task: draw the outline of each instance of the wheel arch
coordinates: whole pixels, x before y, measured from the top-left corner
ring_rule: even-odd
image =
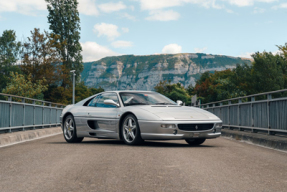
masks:
[[[64,122],[67,116],[72,115],[74,117],[72,113],[70,112],[68,112],[63,116],[62,121],[62,126],[63,124],[62,130],[64,126]]]
[[[126,111],[123,115],[122,113],[121,117],[119,121],[118,130],[119,137],[121,141],[123,139],[122,136],[121,132],[122,130],[122,125],[123,121],[127,115],[131,115],[130,114],[135,116],[137,119],[137,116],[133,113],[129,111],[127,113]]]

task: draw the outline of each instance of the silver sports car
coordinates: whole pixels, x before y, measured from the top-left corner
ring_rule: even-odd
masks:
[[[138,144],[146,140],[176,140],[185,139],[188,144],[193,145],[200,145],[207,139],[217,138],[221,135],[222,121],[215,115],[199,108],[181,106],[179,101],[176,103],[168,98],[158,93],[149,91],[109,91],[97,94],[81,101],[74,105],[69,105],[64,108],[60,117],[62,124],[63,134],[66,141],[70,143],[81,142],[84,137],[119,139],[130,145]]]

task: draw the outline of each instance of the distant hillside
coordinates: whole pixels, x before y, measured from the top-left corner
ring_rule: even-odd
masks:
[[[122,90],[126,89],[145,90],[153,90],[154,86],[162,80],[169,80],[173,83],[181,83],[186,87],[191,84],[195,86],[195,82],[200,76],[200,74],[206,71],[222,71],[222,70],[235,68],[237,64],[242,64],[244,63],[251,64],[251,60],[243,58],[218,55],[211,55],[199,53],[187,53],[183,54],[171,54],[151,55],[141,56],[129,55],[109,57],[104,58],[98,61],[92,62],[84,63],[84,69],[81,75],[83,80],[88,87],[102,87],[106,90]]]

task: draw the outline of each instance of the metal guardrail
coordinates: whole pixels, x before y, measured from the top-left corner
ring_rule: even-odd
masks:
[[[12,95],[0,93],[0,97],[5,100],[0,100],[0,131],[6,131],[10,132],[14,129],[18,129],[22,130],[34,128],[32,129],[39,128],[56,126],[60,124],[60,120],[59,118],[63,109],[63,107],[66,105],[55,103],[34,99]]]
[[[248,129],[253,132],[262,131],[266,131],[270,134],[274,134],[276,132],[287,133],[287,97],[281,93],[287,92],[287,88],[282,90],[268,92],[235,98],[214,102],[203,104],[199,106],[199,107],[209,111],[218,116],[223,122],[223,127],[233,128],[237,128],[240,130]],[[272,95],[277,95],[275,96],[279,98],[272,98]],[[255,100],[258,96],[260,100]],[[284,96],[280,98],[280,94]]]

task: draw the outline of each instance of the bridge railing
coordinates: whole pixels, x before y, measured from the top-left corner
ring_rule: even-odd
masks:
[[[237,128],[240,130],[248,129],[254,132],[261,131],[265,131],[269,134],[273,134],[277,132],[287,133],[287,88],[282,90],[268,92],[235,98],[210,103],[202,104],[200,107],[211,112],[220,117],[223,122],[223,127],[233,128]]]
[[[12,95],[0,93],[0,132],[10,132],[15,129],[20,130],[48,127],[56,126],[60,125],[60,120],[59,118],[63,109],[64,105],[62,104],[55,103],[34,99]]]

